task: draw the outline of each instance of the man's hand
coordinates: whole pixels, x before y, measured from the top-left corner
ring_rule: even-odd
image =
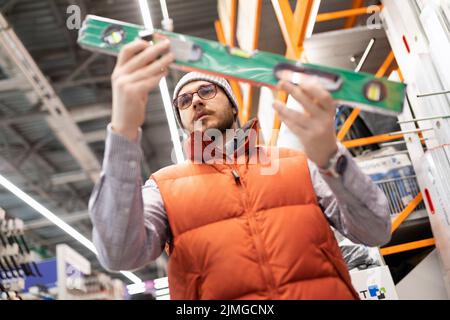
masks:
[[[309,79],[303,79],[298,86],[287,81],[281,80],[278,85],[278,89],[286,91],[289,94],[303,106],[304,112],[296,111],[286,107],[285,104],[279,101],[275,101],[273,105],[274,109],[278,112],[280,118],[287,126],[300,140],[304,146],[304,150],[309,159],[321,168],[326,168],[330,159],[338,150],[335,131],[334,121],[336,104],[329,93],[322,86],[317,80]]]
[[[142,40],[137,40],[123,47],[119,54],[116,65],[111,77],[112,83],[113,104],[112,109],[112,118],[111,122],[113,131],[118,133],[126,137],[131,140],[136,140],[138,135],[138,129],[144,122],[149,92],[157,86],[161,78],[167,75],[167,68],[174,60],[174,55],[169,52],[170,45],[169,41],[161,42],[155,45],[150,45],[149,42]]]

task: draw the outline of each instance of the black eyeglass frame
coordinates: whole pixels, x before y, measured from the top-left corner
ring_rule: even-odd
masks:
[[[217,94],[218,90],[217,89],[217,85],[213,83],[209,83],[211,84],[206,84],[199,86],[199,87],[196,91],[187,93],[185,93],[176,97],[172,102],[175,107],[181,110],[184,110],[188,108],[192,105],[194,94],[197,94],[201,99],[206,100],[210,100],[214,98]],[[214,93],[212,97],[206,98],[202,97],[199,93],[200,90],[205,87],[210,87],[208,86],[213,86],[214,90]],[[181,96],[182,97],[187,95],[190,95],[191,99],[190,103],[187,107],[181,108],[178,105],[178,100]]]

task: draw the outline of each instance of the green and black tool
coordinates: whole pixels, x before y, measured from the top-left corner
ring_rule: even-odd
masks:
[[[122,46],[138,38],[146,39],[155,43],[167,37],[171,42],[171,50],[174,54],[176,60],[172,67],[185,71],[197,71],[249,83],[258,86],[266,86],[274,89],[282,73],[286,73],[293,83],[298,83],[303,77],[308,76],[316,77],[339,103],[373,112],[392,115],[396,115],[402,112],[405,95],[406,85],[398,82],[390,81],[385,78],[377,78],[371,74],[313,64],[301,64],[296,61],[288,59],[281,55],[260,51],[249,52],[223,45],[217,42],[196,37],[156,29],[149,33],[143,26],[137,25],[92,15],[87,15],[79,32],[78,41],[79,45],[88,50],[114,55],[118,54]]]

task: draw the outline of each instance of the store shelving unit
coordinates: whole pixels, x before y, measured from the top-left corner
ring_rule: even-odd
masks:
[[[404,135],[409,154],[416,173],[421,192],[411,204],[411,206],[418,205],[423,196],[433,233],[434,239],[425,239],[415,243],[405,244],[402,249],[406,249],[435,244],[438,250],[446,288],[450,297],[450,234],[448,186],[450,168],[449,155],[446,145],[450,142],[450,125],[449,118],[450,112],[449,95],[441,94],[450,88],[450,77],[443,71],[448,69],[448,54],[450,50],[450,4],[446,1],[403,1],[400,5],[399,1],[383,0],[384,8],[382,12],[382,17],[385,28],[399,67],[398,79],[403,80],[408,84],[406,101],[403,114],[399,116],[400,126],[403,132],[411,132]]]
[[[408,86],[404,111],[398,118],[401,129],[399,132],[388,132],[370,137],[346,140],[347,134],[360,113],[360,109],[354,109],[336,135],[346,148],[352,148],[387,142],[405,143],[413,166],[420,189],[410,203],[404,206],[402,211],[394,216],[392,232],[396,231],[402,223],[420,206],[424,203],[429,217],[434,237],[383,248],[380,254],[387,255],[435,245],[439,252],[447,291],[450,297],[450,229],[449,220],[450,208],[447,184],[450,179],[450,149],[444,146],[450,143],[450,124],[449,95],[442,94],[438,95],[432,94],[450,89],[450,76],[442,71],[450,69],[448,54],[450,50],[449,28],[450,22],[450,5],[444,1],[422,1],[410,0],[406,1],[382,0],[382,5],[375,8],[380,14],[382,23],[392,49],[376,73],[377,77],[388,76],[393,80],[405,81]],[[286,46],[286,56],[295,59],[302,59],[303,43],[314,6],[314,0],[297,1],[293,11],[288,0],[271,0]],[[238,0],[232,0],[219,21],[215,25],[219,41],[234,47],[235,22],[238,15]],[[346,18],[345,29],[354,26],[357,16],[373,12],[374,8],[363,7],[364,1],[354,0],[351,9],[341,11],[318,14],[315,21],[319,22],[342,18]],[[238,84],[233,83],[233,89],[238,97],[240,106],[241,122],[248,120],[251,99],[244,97]],[[239,44],[252,50],[257,48],[257,36],[259,32],[259,17],[248,31],[250,43]],[[280,120],[275,116],[270,144],[276,145],[280,126]],[[261,1],[256,0],[252,2],[256,13],[260,12]],[[277,99],[287,101],[287,96],[279,93]],[[423,208],[420,215],[425,216]],[[389,73],[393,68],[397,71]],[[436,165],[438,159],[442,160]]]

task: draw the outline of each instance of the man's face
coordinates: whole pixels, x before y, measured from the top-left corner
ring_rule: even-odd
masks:
[[[222,88],[216,85],[217,94],[213,98],[209,99],[202,99],[197,92],[193,94],[192,103],[188,108],[179,111],[183,127],[187,129],[190,132],[197,130],[203,131],[214,128],[223,132],[227,129],[232,128],[234,121],[234,114],[233,109],[229,100]],[[196,92],[201,87],[211,85],[211,83],[206,81],[195,81],[187,84],[180,90],[178,97],[186,93],[191,93]]]

